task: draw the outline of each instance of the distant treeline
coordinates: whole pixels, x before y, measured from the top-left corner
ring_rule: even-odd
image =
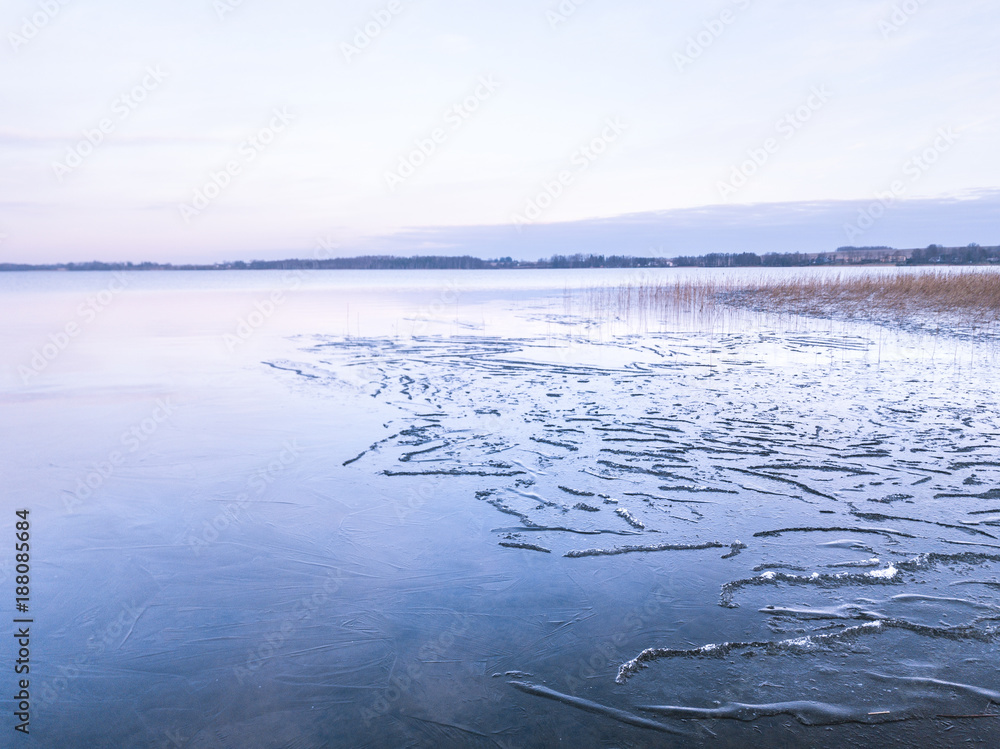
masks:
[[[958,265],[1000,262],[1000,247],[983,247],[977,244],[972,244],[961,248],[946,248],[939,245],[931,245],[927,248],[913,250],[907,262],[909,264],[941,264]]]
[[[912,265],[968,265],[1000,262],[1000,246],[984,247],[976,244],[950,248],[932,244],[924,249],[900,250],[888,247],[841,247],[830,253],[713,253],[698,256],[658,257],[638,257],[622,255],[557,255],[537,261],[514,260],[510,256],[486,260],[470,256],[362,256],[349,258],[291,259],[272,261],[240,261],[212,264],[126,263],[90,262],[39,265],[0,263],[0,271],[58,270],[63,271],[244,270],[401,270],[523,268],[531,269],[554,268],[654,268],[677,267],[791,267],[823,265],[903,264]]]
[[[124,262],[106,262],[94,261],[79,263],[66,263],[43,265],[14,264],[6,263],[0,264],[0,271],[40,270],[93,271],[133,271],[177,270],[188,271],[221,270],[298,270],[319,269],[352,270],[478,269],[491,267],[491,263],[471,256],[414,256],[409,258],[390,256],[360,256],[349,258],[330,258],[314,260],[304,259],[291,259],[272,261],[238,261],[210,264],[179,264],[144,262],[140,263]]]
[[[794,253],[768,253],[761,255],[754,253],[725,254],[717,253],[694,257],[678,257],[673,259],[673,265],[680,267],[739,267],[772,266],[789,267],[819,265],[903,264],[912,265],[963,265],[993,263],[1000,262],[1000,247],[988,247],[973,244],[960,248],[948,248],[938,245],[931,245],[924,249],[900,250],[888,247],[840,247],[835,252],[814,254]]]

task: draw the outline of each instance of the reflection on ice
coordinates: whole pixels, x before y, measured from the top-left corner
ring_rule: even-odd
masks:
[[[261,288],[220,289],[204,276],[144,296],[130,291],[32,386],[5,385],[12,497],[33,497],[50,552],[39,570],[40,617],[48,622],[37,683],[52,690],[38,708],[56,736],[74,736],[78,746],[111,746],[158,746],[181,734],[190,746],[549,746],[738,746],[764,742],[829,747],[996,739],[990,720],[943,723],[935,716],[982,715],[996,697],[995,647],[1000,631],[1000,436],[993,344],[878,326],[747,313],[611,319],[582,312],[571,291],[584,277],[523,276],[530,289],[472,282],[458,301],[437,309],[432,276],[395,286],[380,275],[360,292],[345,278],[309,279],[268,324],[231,352],[222,339]],[[180,406],[73,514],[61,500],[169,393]],[[113,728],[93,717],[109,698],[119,707]],[[33,344],[7,326],[7,349],[30,351]],[[175,277],[150,275],[135,284],[179,284]],[[286,444],[297,445],[293,461],[281,459]],[[53,309],[42,293],[32,308]]]
[[[994,567],[1000,556],[947,550],[972,535],[991,539],[993,482],[1000,481],[993,440],[999,433],[987,362],[943,369],[910,337],[897,346],[856,333],[733,330],[724,334],[655,332],[582,342],[574,337],[355,339],[345,348],[338,339],[316,339],[287,370],[304,369],[332,382],[354,366],[364,366],[372,377],[362,391],[389,404],[406,405],[383,439],[350,463],[353,469],[403,480],[433,473],[457,482],[458,495],[520,520],[520,527],[493,526],[503,549],[545,552],[542,568],[559,557],[593,566],[609,558],[633,558],[654,569],[696,569],[704,581],[713,581],[722,610],[740,611],[737,600],[746,598],[752,609],[731,619],[719,615],[718,626],[732,632],[789,633],[784,638],[733,639],[695,647],[657,644],[619,662],[616,683],[637,691],[625,701],[638,706],[652,688],[671,691],[669,677],[659,671],[635,687],[629,677],[663,659],[746,659],[756,655],[760,677],[802,668],[801,659],[838,663],[840,655],[867,654],[859,663],[901,667],[896,653],[907,638],[920,638],[919,649],[932,659],[939,641],[961,643],[973,654],[997,636],[996,608],[983,585],[984,599],[936,595],[969,571]],[[732,718],[743,722],[789,714],[805,725],[882,724],[927,715],[921,700],[847,706],[833,699],[756,701],[752,690],[721,707],[698,707],[694,693],[674,693],[672,705],[627,709],[537,684],[515,682],[516,689],[635,725],[645,725],[641,709],[679,720]],[[641,536],[636,542],[581,548],[572,537],[617,533]],[[560,672],[545,670],[529,657],[522,663],[552,686],[560,683]],[[714,675],[700,672],[678,682],[712,692]],[[836,668],[826,680],[834,691],[859,671]],[[873,592],[922,587],[867,604]],[[869,504],[906,506],[906,512],[874,512]],[[966,659],[969,678],[989,678],[972,660]],[[715,627],[705,618],[696,630],[709,638]],[[712,591],[701,590],[705,606]]]

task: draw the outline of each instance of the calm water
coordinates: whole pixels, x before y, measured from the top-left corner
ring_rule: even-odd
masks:
[[[716,277],[741,271],[645,271],[54,273],[0,274],[5,499],[2,531],[13,545],[15,509],[31,510],[31,735],[17,740],[39,747],[595,746],[691,746],[996,745],[1000,720],[949,717],[1000,711],[995,649],[1000,609],[1000,464],[994,344],[859,325],[738,313],[691,318],[593,319],[584,291],[649,278]],[[12,613],[15,560],[8,550],[0,568]],[[17,691],[9,669],[3,689]]]

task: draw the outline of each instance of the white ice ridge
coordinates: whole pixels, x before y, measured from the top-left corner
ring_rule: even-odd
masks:
[[[869,571],[867,574],[872,577],[880,579],[890,579],[894,577],[898,574],[898,570],[891,562],[887,568]]]
[[[615,510],[615,513],[622,517],[628,524],[638,529],[644,529],[645,527],[643,523],[632,515],[628,509],[620,507]]]
[[[877,634],[891,630],[904,630],[928,637],[942,637],[950,639],[972,639],[991,643],[1000,637],[1000,626],[987,623],[997,621],[995,616],[983,616],[972,623],[950,626],[931,626],[897,618],[881,618],[825,634],[816,634],[776,641],[730,642],[714,643],[691,649],[648,648],[631,660],[621,665],[615,682],[623,684],[632,676],[651,662],[663,658],[716,656],[722,658],[735,651],[756,649],[763,654],[773,655],[789,650],[799,650],[817,647],[824,644],[853,639],[859,636]],[[856,616],[864,618],[881,615],[857,609]],[[765,610],[768,613],[796,613],[791,609]],[[844,618],[839,612],[832,612],[831,618]],[[849,607],[841,607],[845,612]]]
[[[898,566],[891,562],[887,568],[864,572],[812,573],[808,575],[799,575],[768,570],[755,577],[732,581],[724,584],[721,590],[720,605],[727,608],[737,608],[733,600],[737,591],[744,587],[783,582],[795,584],[807,584],[831,587],[840,585],[866,583],[875,584],[894,584],[901,569],[915,569],[928,563],[924,554],[908,562],[901,562]]]
[[[827,567],[834,568],[845,568],[868,567],[877,567],[882,561],[877,557],[873,557],[869,559],[837,563],[826,565]]]
[[[648,663],[658,659],[675,657],[724,656],[733,651],[757,648],[767,651],[797,650],[810,649],[824,643],[848,639],[861,635],[878,633],[887,622],[879,620],[845,628],[840,631],[826,634],[818,634],[776,641],[728,642],[707,644],[698,648],[688,649],[648,648],[631,660],[621,665],[616,680],[618,684],[623,684]]]
[[[919,717],[907,711],[889,711],[873,713],[865,708],[855,708],[816,701],[797,700],[793,701],[758,704],[732,703],[710,708],[668,705],[641,706],[642,710],[677,719],[726,719],[744,721],[755,721],[760,718],[781,715],[790,715],[804,725],[833,725],[847,723],[858,723],[869,724],[899,721]]]
[[[603,549],[599,548],[583,550],[573,550],[564,554],[565,557],[575,558],[593,556],[607,556],[638,552],[677,551],[715,549],[726,548],[723,544],[717,541],[698,544],[674,544],[666,543],[650,545],[629,545]]]

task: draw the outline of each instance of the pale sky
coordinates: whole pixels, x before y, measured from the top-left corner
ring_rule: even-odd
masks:
[[[840,245],[1000,244],[1000,71],[995,50],[1000,4],[986,0],[892,0],[671,2],[663,0],[379,0],[361,3],[308,0],[185,0],[158,3],[97,0],[11,0],[0,13],[0,262],[50,262],[94,259],[179,262],[311,256],[323,242],[343,256],[380,251],[536,258],[566,251],[645,254],[676,247],[676,252],[830,250]]]

